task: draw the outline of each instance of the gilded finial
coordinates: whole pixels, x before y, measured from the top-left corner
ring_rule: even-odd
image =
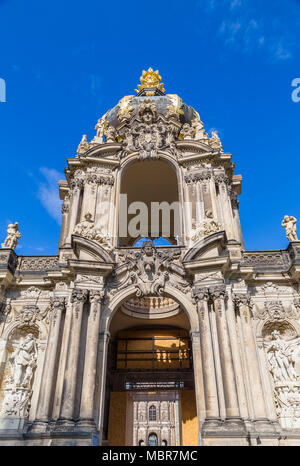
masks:
[[[154,71],[150,66],[148,70],[148,71],[143,70],[142,75],[140,78],[141,84],[138,84],[138,89],[134,89],[137,93],[143,90],[144,89],[157,89],[163,93],[165,92],[164,85],[160,82],[162,78],[161,77],[158,70]],[[154,95],[151,91],[150,92],[145,95]]]

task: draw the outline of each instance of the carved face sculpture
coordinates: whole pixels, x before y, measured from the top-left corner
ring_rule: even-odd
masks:
[[[30,322],[33,318],[34,314],[33,310],[30,308],[25,308],[23,312],[23,319],[25,323],[26,323]]]
[[[151,110],[147,109],[149,110],[145,110],[142,116],[142,120],[147,124],[151,124],[153,121],[153,115],[151,111]]]
[[[154,249],[151,243],[146,244],[146,242],[143,248],[144,253],[149,257],[154,255]]]
[[[280,339],[280,332],[278,330],[274,330],[271,334],[271,335],[274,340],[276,340]]]

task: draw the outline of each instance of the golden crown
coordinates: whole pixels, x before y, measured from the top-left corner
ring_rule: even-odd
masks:
[[[140,79],[141,84],[138,84],[138,89],[135,89],[136,92],[140,92],[141,90],[146,88],[147,89],[156,88],[162,92],[163,92],[164,94],[165,90],[163,86],[163,83],[160,82],[162,78],[161,77],[158,70],[154,71],[150,66],[148,70],[148,71],[143,70],[142,75]]]

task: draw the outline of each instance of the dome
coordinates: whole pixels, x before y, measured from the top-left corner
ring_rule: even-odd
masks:
[[[174,118],[182,125],[186,123],[191,124],[193,120],[197,117],[197,114],[193,108],[183,103],[181,98],[176,94],[165,94],[165,90],[161,82],[161,78],[158,71],[154,71],[150,67],[148,71],[144,71],[140,79],[141,83],[136,90],[137,96],[131,95],[123,97],[116,106],[107,112],[104,117],[106,122],[107,122],[116,129],[120,127],[125,119],[134,118],[135,116],[138,118],[140,106],[144,103],[155,106],[156,115],[168,118],[173,115]]]
[[[182,124],[186,123],[191,124],[196,117],[196,113],[194,109],[182,102],[179,96],[175,94],[168,94],[164,95],[147,96],[145,95],[130,96],[126,96],[119,101],[118,105],[117,105],[107,112],[105,119],[110,125],[117,129],[121,125],[123,121],[120,117],[122,118],[122,109],[127,107],[123,104],[127,101],[127,106],[133,107],[130,113],[130,117],[138,117],[140,105],[144,103],[145,101],[155,105],[157,114],[166,118],[168,117],[170,111],[170,107],[174,107],[175,111],[177,111],[179,118],[179,122]]]
[[[210,139],[197,111],[185,104],[177,94],[166,94],[159,73],[149,68],[148,71],[143,71],[136,95],[128,95],[121,98],[116,106],[106,112],[98,121],[95,127],[96,135],[89,143],[85,134],[77,150],[77,155],[82,156],[89,150],[103,144],[120,144],[120,157],[122,157],[138,151],[140,158],[158,157],[158,150],[167,149],[172,152],[177,144],[181,141],[192,143],[201,143],[207,147],[202,150],[223,152],[222,145],[216,131],[212,132]]]

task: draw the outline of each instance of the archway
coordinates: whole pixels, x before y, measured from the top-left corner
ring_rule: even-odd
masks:
[[[188,316],[179,303],[172,298],[164,296],[160,297],[128,298],[119,305],[110,322],[109,328],[110,340],[108,349],[103,424],[103,433],[109,445],[148,445],[150,434],[156,434],[158,444],[179,445],[197,444],[198,428],[192,348],[190,337],[191,326]]]
[[[174,167],[162,158],[158,160],[148,160],[142,161],[136,160],[124,168],[121,174],[120,193],[119,236],[119,246],[132,246],[139,237],[145,237],[153,239],[161,237],[166,238],[173,244],[177,244],[178,237],[182,234],[181,215],[179,204],[179,194],[177,174]],[[146,222],[140,219],[146,217]],[[141,202],[143,205],[140,209]],[[124,214],[126,208],[126,216]]]

